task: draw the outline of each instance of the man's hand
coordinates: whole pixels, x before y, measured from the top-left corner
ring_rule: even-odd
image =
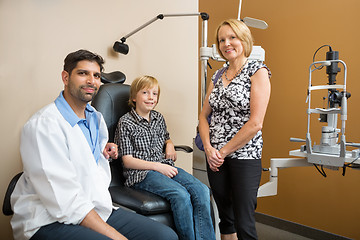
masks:
[[[116,144],[112,143],[107,143],[103,152],[104,157],[107,159],[111,158],[113,159],[117,159],[118,157],[118,149]]]
[[[117,240],[128,240],[128,239],[111,226],[102,220],[100,216],[98,215],[94,209],[88,213],[80,224],[81,226],[89,228],[95,231],[112,239]]]

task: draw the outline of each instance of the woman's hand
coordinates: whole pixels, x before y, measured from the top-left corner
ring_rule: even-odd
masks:
[[[155,170],[170,178],[171,178],[175,177],[178,173],[178,172],[177,168],[171,166],[167,164],[159,163],[161,162],[155,162],[156,166]]]
[[[218,150],[212,147],[207,147],[209,148],[205,148],[205,151],[207,158],[208,163],[211,170],[215,172],[219,171],[219,169],[218,169],[224,162],[224,158],[223,158]]]

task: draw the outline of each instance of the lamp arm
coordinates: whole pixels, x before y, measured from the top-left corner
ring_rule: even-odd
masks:
[[[121,38],[122,43],[124,43],[126,40],[128,38],[136,33],[154,22],[158,20],[161,20],[166,17],[174,17],[193,16],[201,16],[203,20],[208,20],[209,17],[207,13],[181,13],[179,14],[160,14],[150,20],[137,28]]]
[[[178,17],[195,16],[199,16],[203,19],[202,26],[202,34],[201,49],[207,48],[207,41],[208,23],[209,15],[204,12],[199,12],[195,13],[190,13],[168,14],[160,14],[155,17],[137,28],[126,35],[120,39],[121,43],[117,41],[115,42],[113,47],[114,51],[121,53],[126,55],[129,50],[128,44],[125,44],[126,39],[133,35],[144,28],[156,21],[160,19],[161,20],[166,17]],[[206,92],[207,70],[207,65],[209,56],[201,56],[201,87],[200,85],[201,90],[200,105],[203,106],[203,101],[205,97]]]
[[[125,42],[127,38],[131,36],[141,30],[154,22],[159,19],[161,20],[165,17],[164,16],[163,14],[159,14],[159,15],[155,17],[139,27],[134,30],[123,37],[121,39],[122,42]]]
[[[236,19],[241,20],[240,16],[241,10],[242,0],[239,0],[239,4],[238,13],[238,18]]]

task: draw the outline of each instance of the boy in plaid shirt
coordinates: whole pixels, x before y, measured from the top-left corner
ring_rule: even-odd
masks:
[[[158,82],[154,77],[148,76],[136,78],[131,85],[129,104],[132,106],[132,110],[120,118],[115,135],[115,142],[119,147],[119,154],[122,158],[126,180],[125,185],[131,187],[148,191],[165,198],[170,202],[179,239],[188,240],[215,240],[215,236],[210,213],[210,195],[208,187],[190,174],[180,168],[175,167],[176,153],[168,132],[164,118],[160,113],[154,110],[158,102],[160,93],[160,88]],[[162,152],[165,146],[165,153]]]

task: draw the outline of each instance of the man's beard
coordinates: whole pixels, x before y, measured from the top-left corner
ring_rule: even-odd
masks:
[[[72,95],[82,101],[87,103],[91,101],[97,93],[98,92],[98,88],[96,86],[88,85],[84,85],[78,86],[80,87],[76,89],[72,86],[71,82],[69,86],[71,95]],[[94,92],[92,93],[87,93],[82,90],[84,88],[93,88],[94,90]]]

